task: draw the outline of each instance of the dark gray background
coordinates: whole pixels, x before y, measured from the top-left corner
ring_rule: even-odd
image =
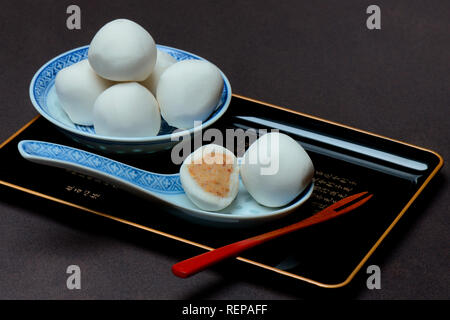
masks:
[[[435,150],[449,159],[450,53],[450,1],[197,1],[31,1],[2,1],[0,13],[0,139],[4,140],[36,114],[28,98],[28,85],[35,71],[47,60],[69,49],[87,44],[102,24],[117,18],[128,18],[141,24],[152,34],[156,42],[196,53],[216,63],[229,77],[234,92]],[[0,187],[0,299],[176,299],[196,298],[209,299],[298,299],[314,297],[364,299],[450,299],[449,250],[450,243],[448,169],[446,166],[365,265],[376,264],[381,268],[382,290],[367,290],[365,266],[347,288],[335,290],[320,289],[230,262],[184,281],[171,275],[170,266],[181,258],[200,252],[181,244],[128,227]],[[66,7],[72,3],[80,5],[82,12],[82,30],[70,31],[66,28]],[[366,28],[366,7],[371,4],[380,5],[382,13],[382,30],[370,31]],[[66,290],[66,266],[78,264],[82,271],[82,290]]]

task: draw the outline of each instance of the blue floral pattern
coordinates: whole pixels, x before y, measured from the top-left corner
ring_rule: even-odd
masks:
[[[27,140],[20,143],[19,148],[30,156],[46,158],[80,165],[136,185],[146,190],[158,193],[169,194],[184,194],[180,179],[178,174],[167,175],[154,173],[139,169],[107,158],[88,152],[61,145],[39,141]]]

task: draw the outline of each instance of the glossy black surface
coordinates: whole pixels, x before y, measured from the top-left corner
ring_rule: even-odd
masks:
[[[21,158],[17,150],[17,143],[24,139],[44,140],[86,149],[66,137],[41,117],[0,151],[2,165],[0,169],[0,180],[96,210],[212,247],[216,247],[297,221],[348,195],[363,191],[370,191],[374,196],[366,205],[340,218],[284,237],[247,252],[244,257],[321,282],[333,284],[344,281],[368,252],[439,163],[439,158],[433,153],[386,139],[318,120],[233,97],[229,111],[214,127],[223,132],[228,128],[280,129],[300,142],[312,158],[316,171],[316,188],[310,200],[303,206],[287,217],[270,224],[247,229],[219,229],[192,224],[169,214],[163,206],[137,197],[98,180],[60,169],[33,164]],[[170,161],[170,151],[150,155],[129,157],[106,154],[107,156],[140,168],[161,173],[178,172],[178,167]]]

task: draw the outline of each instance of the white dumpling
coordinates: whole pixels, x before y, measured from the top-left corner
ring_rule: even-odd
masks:
[[[168,124],[177,128],[186,129],[194,127],[194,121],[205,121],[211,114],[217,106],[219,102],[223,88],[223,81],[219,69],[211,63],[205,61],[195,60],[185,60],[176,63],[167,68],[161,75],[157,88],[157,99],[160,105],[162,117],[166,120]]]
[[[116,84],[112,86],[99,95],[95,102],[93,115],[94,123],[94,128],[97,134],[106,136],[123,137],[143,137],[156,136],[160,130],[161,122],[161,118],[157,101],[151,92],[146,88],[136,82],[128,82]]]
[[[117,81],[144,81],[151,73],[155,65],[157,56],[157,51],[154,39],[145,29],[135,22],[125,19],[117,19],[106,24],[98,31],[92,40],[89,48],[88,57],[90,64],[97,74],[106,79]]]
[[[201,209],[209,211],[217,211],[223,209],[232,203],[237,195],[239,187],[239,168],[235,155],[227,149],[221,146],[213,144],[209,144],[201,147],[196,150],[185,159],[180,169],[180,178],[184,191],[190,200]]]
[[[148,88],[155,96],[156,94],[157,86],[161,75],[168,67],[177,62],[177,60],[169,54],[165,52],[158,49],[157,52],[157,57],[155,66],[152,72],[148,78],[141,82],[141,84]]]
[[[247,190],[256,201],[264,206],[273,207],[278,207],[286,205],[296,198],[311,183],[314,173],[314,169],[312,161],[304,149],[293,139],[287,135],[276,132],[272,132],[262,136],[250,146],[244,155],[240,170],[242,181]]]
[[[92,69],[87,60],[83,60],[59,71],[55,79],[55,88],[58,99],[63,109],[74,123],[81,125],[93,125],[93,110],[95,101],[100,94],[113,83],[98,76]]]

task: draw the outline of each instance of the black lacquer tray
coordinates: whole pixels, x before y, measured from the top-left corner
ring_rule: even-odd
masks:
[[[341,287],[349,283],[374,251],[442,166],[443,158],[432,151],[346,126],[233,94],[229,110],[213,127],[223,131],[230,128],[276,129],[288,134],[300,142],[310,155],[316,168],[314,192],[307,203],[288,216],[267,225],[235,230],[211,228],[182,221],[156,203],[138,197],[99,180],[62,169],[38,165],[23,159],[17,149],[17,142],[26,139],[49,141],[92,151],[74,142],[41,117],[34,119],[1,145],[0,184],[130,225],[204,249],[210,249],[298,221],[344,197],[362,191],[370,191],[374,196],[367,204],[342,217],[281,238],[246,252],[239,260],[270,271],[327,288]],[[178,167],[170,163],[170,150],[144,156],[106,155],[119,161],[147,170],[163,173],[173,173],[178,171]],[[135,204],[130,209],[129,203]]]

